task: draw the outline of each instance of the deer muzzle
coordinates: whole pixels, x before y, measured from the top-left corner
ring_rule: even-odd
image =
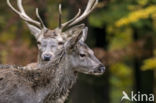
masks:
[[[45,54],[43,57],[44,61],[50,61],[52,57],[52,55],[50,54]]]
[[[105,66],[101,65],[96,69],[94,71],[94,75],[102,75],[105,71]]]

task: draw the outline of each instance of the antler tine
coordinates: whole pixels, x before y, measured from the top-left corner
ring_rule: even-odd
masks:
[[[35,20],[34,20],[28,16],[24,10],[23,6],[22,5],[22,0],[17,0],[17,4],[19,11],[12,6],[10,2],[10,0],[7,0],[7,3],[10,8],[21,17],[24,21],[35,24],[36,25],[40,27],[43,25],[39,22]]]
[[[80,15],[78,12],[79,15],[77,15],[71,20],[63,24],[62,25],[62,29],[66,27],[66,28],[76,24],[86,18],[95,8],[98,3],[98,0],[89,0],[86,8],[82,15],[80,17]],[[79,10],[80,10],[80,9],[79,8]]]
[[[74,25],[82,20],[88,16],[95,8],[98,3],[98,0],[94,1],[96,0],[89,0],[87,7],[83,14],[78,18],[70,24],[68,25],[70,26]]]
[[[86,8],[85,12],[93,10],[91,9],[94,8],[96,5],[97,0],[96,1],[94,0],[90,1],[89,1]]]
[[[63,24],[61,24],[61,29],[65,28],[67,26],[77,19],[80,15],[81,13],[81,9],[79,9],[77,14],[76,14],[74,18]]]
[[[39,11],[37,7],[36,9],[36,15],[37,17],[40,21],[41,25],[43,29],[46,29],[46,27],[43,22],[39,14]]]
[[[17,5],[21,13],[20,12],[21,16],[20,14],[21,18],[22,18],[26,21],[31,22],[29,23],[33,23],[40,27],[41,27],[41,23],[35,20],[34,20],[27,15],[24,9],[22,4],[22,0],[17,0]]]
[[[61,30],[62,26],[62,6],[63,5],[59,4],[59,27]]]
[[[33,23],[40,27],[41,27],[41,23],[35,20],[34,20],[27,15],[24,9],[22,4],[22,0],[17,0],[17,5],[21,13],[20,14],[21,18],[28,22]]]
[[[13,7],[10,2],[10,0],[7,0],[7,3],[10,8],[16,13],[19,15],[20,15],[20,12]]]

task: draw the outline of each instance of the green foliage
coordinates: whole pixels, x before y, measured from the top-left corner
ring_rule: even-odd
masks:
[[[89,18],[89,21],[92,26],[101,27],[105,24],[114,24],[114,20],[115,21],[119,19],[123,16],[127,15],[128,13],[127,8],[125,8],[127,5],[127,3],[122,3],[117,5],[113,3],[109,5],[108,4],[107,8],[103,8],[102,11],[100,8],[100,10],[95,12],[93,16],[92,14]]]
[[[1,55],[1,61],[2,63],[6,63],[8,61],[6,60],[7,52],[5,50],[1,50],[0,57]]]
[[[127,46],[133,41],[132,38],[133,31],[129,28],[126,28],[122,30],[116,30],[116,32],[115,32],[113,37],[109,37],[110,44],[109,45],[109,50],[115,50],[119,49],[124,48]]]
[[[122,18],[115,23],[116,26],[119,27],[124,25],[128,25],[128,24],[136,22],[141,19],[145,19],[149,18],[150,14],[151,16],[154,15],[155,15],[156,9],[156,5],[152,5],[148,7],[147,8],[138,10],[133,12],[133,11],[126,17]]]
[[[115,64],[114,64],[110,66],[110,70],[112,75],[111,74],[110,82],[112,86],[111,99],[112,97],[112,103],[116,103],[118,101],[119,103],[122,96],[122,92],[123,90],[130,91],[131,91],[131,88],[133,84],[132,80],[133,82],[132,68],[131,68],[127,65],[122,62],[120,62]]]
[[[113,0],[109,2],[103,7],[103,8],[96,11],[89,18],[89,22],[92,26],[97,28],[101,28],[105,27],[106,29],[106,36],[108,43],[109,41],[108,51],[121,50],[119,49],[125,48],[134,43],[134,35],[138,35],[137,39],[145,38],[149,35],[152,36],[153,40],[156,40],[156,1],[154,0]],[[110,80],[112,89],[111,96],[112,103],[116,103],[120,101],[122,94],[121,94],[123,90],[131,90],[133,86],[133,68],[132,70],[133,65],[126,65],[128,59],[128,63],[131,64],[133,60],[132,58],[137,58],[134,54],[134,57],[127,57],[127,59],[123,59],[125,58],[123,57],[122,61],[118,61],[118,63],[115,63],[110,66],[111,76]],[[142,70],[152,70],[156,68],[156,59],[155,57],[151,57],[150,59],[145,60],[142,64]],[[145,52],[155,52],[147,49],[144,49]]]
[[[9,40],[13,40],[14,39],[16,35],[11,33],[14,32],[15,32],[17,28],[13,26],[10,30],[10,32],[5,31],[7,32],[2,32],[0,36],[2,36],[0,38],[0,42],[4,43],[8,41]]]

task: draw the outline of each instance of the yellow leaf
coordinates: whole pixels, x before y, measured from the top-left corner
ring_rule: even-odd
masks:
[[[128,16],[128,17],[121,18],[121,19],[116,22],[115,23],[116,28],[117,27],[121,27],[121,26],[136,22],[137,21],[141,19],[146,19],[151,15],[156,12],[156,5],[152,5],[148,7],[147,8],[138,10],[130,13]]]
[[[148,59],[144,61],[144,65],[142,66],[142,70],[149,70],[156,69],[156,58],[150,58],[152,59]]]

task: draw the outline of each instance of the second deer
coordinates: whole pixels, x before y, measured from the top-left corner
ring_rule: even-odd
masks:
[[[0,103],[64,103],[68,95],[69,91],[72,87],[76,80],[78,71],[79,72],[94,75],[101,75],[105,72],[105,68],[99,60],[95,57],[93,52],[84,42],[85,39],[87,34],[84,32],[88,29],[86,28],[85,28],[83,33],[80,33],[72,37],[67,41],[66,41],[62,50],[58,51],[57,54],[53,60],[43,66],[42,66],[37,69],[33,70],[13,68],[0,68]]]

